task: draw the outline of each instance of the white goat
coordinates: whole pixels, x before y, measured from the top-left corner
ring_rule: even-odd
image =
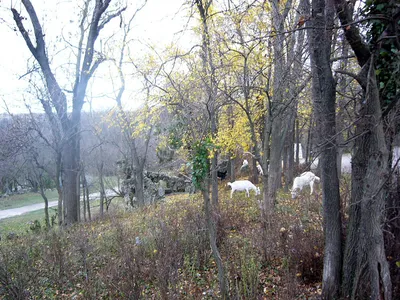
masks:
[[[293,186],[291,190],[292,199],[295,199],[297,196],[298,190],[302,190],[304,186],[309,185],[310,187],[310,195],[312,195],[314,182],[320,182],[320,178],[315,175],[314,173],[310,172],[305,172],[300,175],[300,176],[295,178],[293,184]]]
[[[228,186],[230,186],[232,188],[230,198],[232,198],[233,192],[238,191],[246,191],[247,197],[249,197],[249,190],[254,190],[257,196],[258,195],[260,194],[260,188],[255,186],[253,183],[248,180],[239,180],[241,181],[237,181],[230,183],[229,181]]]
[[[248,166],[248,162],[247,159],[244,159],[242,166],[243,167]]]
[[[260,176],[264,175],[263,170],[260,164],[257,162],[257,169],[259,173],[259,175],[262,175]]]

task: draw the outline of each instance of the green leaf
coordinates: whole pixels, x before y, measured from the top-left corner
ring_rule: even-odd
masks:
[[[383,3],[379,4],[378,4],[376,8],[378,11],[382,11],[385,7],[385,4]]]
[[[396,261],[396,265],[399,269],[400,267],[400,261]]]

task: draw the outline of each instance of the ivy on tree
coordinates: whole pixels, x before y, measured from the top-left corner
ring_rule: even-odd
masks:
[[[215,150],[215,146],[210,137],[201,140],[194,143],[192,150],[192,165],[193,169],[192,174],[192,181],[196,188],[201,189],[203,188],[202,184],[205,178],[208,176],[210,168],[210,153]]]

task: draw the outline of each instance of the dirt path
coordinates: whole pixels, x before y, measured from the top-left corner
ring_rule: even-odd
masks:
[[[42,209],[44,209],[44,203],[36,203],[38,204],[33,204],[17,208],[4,210],[0,210],[0,220],[6,218],[24,214],[25,213],[34,211]],[[58,201],[50,201],[49,203],[49,207],[52,207],[57,206]]]
[[[44,209],[44,203],[36,203],[38,204],[33,204],[17,208],[12,209],[0,210],[0,220],[3,219],[20,215],[30,212],[42,209]],[[89,195],[89,199],[92,200],[99,199],[100,197],[100,193],[94,193]],[[49,203],[49,207],[52,207],[57,206],[58,202],[59,201],[50,201]],[[111,190],[106,190],[106,195],[109,196],[115,196],[116,194]]]

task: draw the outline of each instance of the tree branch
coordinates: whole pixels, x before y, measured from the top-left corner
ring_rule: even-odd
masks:
[[[108,23],[114,18],[120,15],[122,15],[120,14],[128,8],[126,7],[123,8],[116,12],[112,14],[108,15],[106,19],[102,21],[98,27],[98,31],[101,31],[107,23]]]
[[[338,73],[350,76],[351,77],[357,81],[361,86],[361,87],[365,88],[367,84],[366,78],[365,78],[359,74],[355,74],[351,72],[344,70],[339,69],[334,71],[337,73]]]
[[[360,66],[364,66],[370,57],[371,55],[370,51],[368,47],[361,38],[358,27],[350,25],[355,23],[353,22],[351,10],[348,3],[344,0],[334,0],[335,2],[336,10],[338,14],[341,24],[344,28],[345,35],[347,40],[351,46],[356,56]]]

